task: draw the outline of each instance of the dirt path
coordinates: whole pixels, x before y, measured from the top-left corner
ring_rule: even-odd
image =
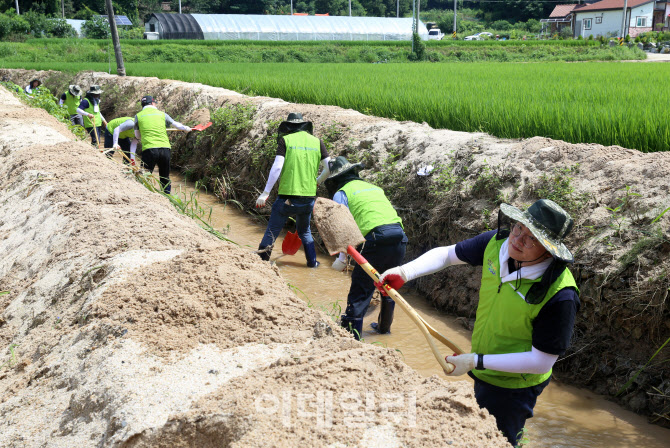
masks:
[[[0,296],[0,447],[29,447],[116,446],[120,447],[323,446],[450,446],[506,447],[490,415],[478,409],[468,383],[448,383],[436,377],[423,379],[406,365],[395,351],[354,341],[323,313],[309,308],[295,296],[277,271],[248,250],[218,240],[175,211],[166,199],[148,192],[118,164],[103,157],[88,144],[75,141],[66,128],[42,111],[26,109],[8,91],[0,90],[0,289],[11,293]]]

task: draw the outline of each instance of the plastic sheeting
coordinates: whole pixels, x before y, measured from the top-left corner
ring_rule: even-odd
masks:
[[[411,40],[412,24],[412,18],[388,18],[366,17],[332,16],[284,16],[262,15],[234,15],[190,14],[200,26],[205,40],[258,40],[281,41],[338,40],[386,41]],[[424,24],[419,22],[419,34],[423,40],[427,40],[428,32]]]
[[[197,22],[191,14],[177,14],[153,13],[148,23],[152,23],[152,21],[155,17],[160,25],[159,33],[161,39],[197,39],[202,40],[203,36],[202,31]]]

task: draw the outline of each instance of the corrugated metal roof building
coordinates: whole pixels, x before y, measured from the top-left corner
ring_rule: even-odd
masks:
[[[244,40],[294,41],[324,40],[367,41],[384,41],[411,40],[412,32],[412,18],[390,18],[335,16],[300,16],[250,15],[198,14],[174,14],[154,13],[145,25],[147,32],[158,33],[159,39]],[[419,22],[419,34],[425,41],[428,37],[428,32],[424,24]]]

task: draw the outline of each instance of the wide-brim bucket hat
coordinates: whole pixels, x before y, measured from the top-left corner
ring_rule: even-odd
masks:
[[[90,94],[99,94],[103,93],[103,91],[99,85],[91,85],[88,92]]]
[[[357,172],[364,168],[364,163],[359,163],[353,164],[348,161],[344,156],[339,156],[329,162],[329,169],[330,173],[327,179],[332,179],[345,174],[353,170],[356,170],[356,174]]]
[[[304,123],[306,122],[303,118],[302,114],[293,112],[289,113],[287,118],[285,121],[289,123]]]
[[[81,89],[79,85],[69,85],[69,87],[68,89],[70,94],[74,96],[79,96],[81,93]]]
[[[513,206],[503,203],[500,206],[500,211],[509,218],[522,224],[529,229],[532,234],[538,241],[554,258],[570,263],[574,261],[573,255],[568,249],[563,242],[565,238],[570,232],[573,226],[573,221],[569,214],[553,201],[546,199],[540,199],[531,205],[527,210],[523,211]]]

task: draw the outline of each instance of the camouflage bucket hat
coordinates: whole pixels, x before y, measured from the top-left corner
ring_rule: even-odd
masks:
[[[532,204],[525,212],[504,202],[500,207],[500,211],[509,218],[522,224],[527,227],[532,234],[540,243],[554,258],[570,263],[574,261],[573,255],[564,244],[563,241],[570,232],[573,226],[573,221],[569,214],[553,201],[545,199],[541,199]]]
[[[81,89],[79,85],[70,85],[69,87],[69,91],[71,95],[76,96],[80,96],[81,92]]]
[[[339,156],[329,162],[329,169],[330,173],[327,179],[332,179],[353,170],[359,171],[364,168],[364,164],[362,163],[351,164],[344,156]]]

